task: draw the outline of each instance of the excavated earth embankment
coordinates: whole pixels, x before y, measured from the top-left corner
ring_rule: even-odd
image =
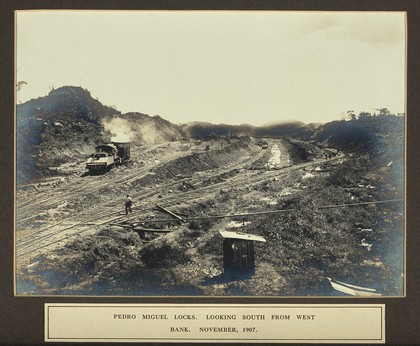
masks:
[[[219,143],[213,145],[211,149],[198,152],[198,151],[176,160],[167,163],[155,170],[155,174],[168,176],[168,174],[183,175],[190,175],[195,172],[209,170],[226,166],[231,166],[238,163],[245,158],[249,158],[256,150],[255,145],[252,145],[248,139],[243,139],[241,140],[235,140],[228,144],[224,144],[223,148]],[[219,149],[214,147],[219,146]]]

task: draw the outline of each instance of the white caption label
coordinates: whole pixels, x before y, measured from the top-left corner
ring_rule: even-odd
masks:
[[[348,305],[330,304],[326,305],[276,304],[259,305],[255,304],[136,304],[45,304],[45,341],[56,342],[214,342],[307,343],[385,343],[385,306],[381,304],[354,304]]]

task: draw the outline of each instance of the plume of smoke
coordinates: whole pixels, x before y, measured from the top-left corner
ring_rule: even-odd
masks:
[[[138,130],[141,135],[143,141],[149,144],[154,144],[162,142],[166,141],[165,140],[162,134],[158,132],[156,128],[153,124],[149,124],[145,123],[140,126],[139,126]]]
[[[132,130],[129,122],[125,119],[116,117],[109,120],[103,120],[104,128],[110,132],[112,136],[111,141],[120,142],[130,142],[134,140],[135,134]]]

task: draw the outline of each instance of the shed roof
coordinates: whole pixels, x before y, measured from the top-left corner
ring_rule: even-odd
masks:
[[[225,231],[219,231],[223,238],[227,238],[240,239],[244,240],[257,241],[266,242],[266,240],[262,237],[257,235],[246,233],[241,232]]]

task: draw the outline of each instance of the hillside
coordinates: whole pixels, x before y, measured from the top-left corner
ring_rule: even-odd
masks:
[[[86,157],[94,148],[97,144],[104,140],[105,135],[101,121],[102,117],[116,114],[120,112],[103,105],[97,100],[93,99],[89,91],[79,87],[66,86],[51,91],[47,96],[31,100],[23,104],[17,105],[16,116],[17,140],[17,183],[24,183],[35,179],[56,174],[51,168],[71,159]]]
[[[92,97],[89,91],[80,87],[66,86],[51,91],[47,96],[31,100],[23,104],[17,105],[16,127],[17,131],[17,183],[21,184],[56,175],[55,167],[67,162],[82,162],[93,152],[96,145],[112,140],[119,141],[131,141],[139,145],[160,143],[181,138],[183,134],[180,128],[156,115],[152,117],[141,113],[130,113],[124,114],[113,108],[105,106],[100,102]]]
[[[372,115],[369,113],[361,113],[358,118],[348,121],[335,121],[323,125],[314,132],[312,139],[322,144],[353,155],[367,154],[372,163],[375,168],[387,167],[391,174],[390,180],[394,183],[403,186],[404,159],[405,141],[404,133],[405,119],[403,115],[394,115],[389,113],[376,115]]]
[[[158,115],[152,116],[136,112],[131,112],[121,115],[117,115],[105,117],[103,124],[106,129],[111,132],[112,140],[117,141],[129,141],[139,145],[155,144],[177,140],[185,136],[181,128],[162,118]]]

